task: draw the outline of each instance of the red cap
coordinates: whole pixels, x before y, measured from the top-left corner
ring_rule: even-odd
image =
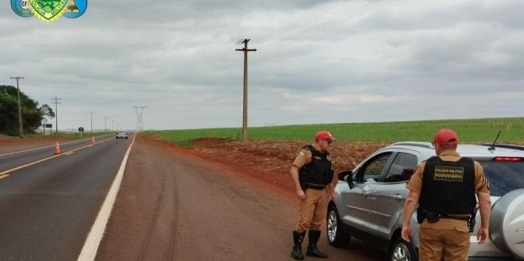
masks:
[[[325,140],[336,141],[336,139],[332,136],[330,132],[326,131],[319,131],[315,136],[316,140]]]
[[[441,129],[435,134],[433,142],[440,145],[454,145],[458,144],[458,136],[453,130],[449,129]]]

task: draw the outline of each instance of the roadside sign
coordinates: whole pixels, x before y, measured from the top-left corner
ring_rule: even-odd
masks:
[[[81,134],[81,139],[83,136],[84,128],[83,127],[79,127],[79,129],[78,129]]]

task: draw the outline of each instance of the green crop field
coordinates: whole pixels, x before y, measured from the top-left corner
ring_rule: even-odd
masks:
[[[345,141],[420,141],[430,141],[437,130],[441,128],[451,128],[459,134],[460,142],[470,143],[483,142],[493,142],[499,131],[502,131],[497,143],[507,143],[524,142],[524,118],[493,118],[489,119],[434,120],[422,121],[364,123],[324,124],[258,127],[248,127],[248,135],[250,140],[312,140],[316,132],[320,130],[329,130],[338,140]],[[228,138],[236,140],[241,139],[242,133],[241,128],[216,128],[214,129],[172,130],[158,131],[149,131],[144,133],[161,135],[164,140],[171,141],[181,144],[186,143],[194,139],[208,137]]]

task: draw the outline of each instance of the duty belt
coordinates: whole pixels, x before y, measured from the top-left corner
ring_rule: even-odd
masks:
[[[463,220],[467,221],[471,218],[468,216],[455,216],[445,215],[441,215],[440,218],[447,219]]]
[[[308,188],[318,190],[323,190],[327,187],[325,186],[321,186],[309,184],[305,183],[307,184],[304,184],[305,189],[310,189]]]

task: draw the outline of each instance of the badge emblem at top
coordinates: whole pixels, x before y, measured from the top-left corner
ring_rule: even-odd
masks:
[[[11,6],[13,11],[18,15],[22,17],[32,17],[33,15],[30,5],[29,0],[11,0]]]
[[[47,22],[50,22],[60,17],[65,9],[68,0],[29,0],[33,13],[40,19]]]

